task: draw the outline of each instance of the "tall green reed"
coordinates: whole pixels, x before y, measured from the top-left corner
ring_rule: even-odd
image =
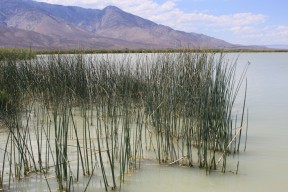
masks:
[[[36,171],[46,170],[42,174],[47,175],[53,167],[60,190],[71,190],[74,184],[73,180],[80,181],[80,168],[84,177],[89,175],[89,183],[99,166],[106,192],[108,190],[109,182],[107,167],[111,170],[112,189],[117,186],[116,168],[119,168],[119,176],[122,183],[125,179],[125,175],[140,166],[144,153],[143,145],[148,143],[152,146],[159,164],[179,164],[199,167],[205,169],[207,174],[218,167],[222,159],[222,171],[226,172],[227,158],[233,147],[239,151],[241,136],[241,129],[239,134],[234,134],[232,125],[237,123],[234,119],[233,107],[247,69],[245,69],[238,82],[236,82],[236,63],[228,63],[223,54],[205,53],[184,53],[173,53],[142,55],[123,55],[116,59],[108,55],[96,58],[85,55],[52,55],[39,57],[34,60],[17,61],[13,60],[1,61],[0,83],[1,87],[0,91],[9,97],[9,102],[13,104],[14,118],[8,115],[9,136],[7,142],[7,154],[17,153],[14,157],[10,155],[10,165],[16,167],[14,172],[26,174]],[[246,106],[244,101],[240,127],[244,126],[243,117]],[[80,109],[81,113],[76,115],[74,109]],[[33,110],[37,102],[41,108]],[[33,149],[35,137],[37,150]],[[76,155],[69,155],[72,150]],[[6,108],[13,108],[7,104]],[[32,111],[34,121],[31,120]],[[30,130],[34,126],[34,133]],[[45,147],[45,154],[41,151]]]

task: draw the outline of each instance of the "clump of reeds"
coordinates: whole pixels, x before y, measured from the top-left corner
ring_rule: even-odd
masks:
[[[125,181],[125,174],[130,172],[140,167],[144,152],[144,147],[152,149],[159,164],[180,164],[190,166],[198,166],[205,169],[207,174],[217,168],[222,160],[222,171],[225,172],[227,163],[226,157],[237,147],[239,152],[243,122],[243,114],[241,120],[240,130],[235,135],[233,107],[235,100],[246,71],[242,75],[239,82],[235,82],[236,62],[231,64],[225,61],[224,55],[211,53],[173,53],[142,55],[127,55],[117,59],[108,55],[101,57],[82,55],[53,55],[45,56],[32,60],[6,60],[1,62],[0,81],[0,91],[3,103],[9,108],[5,100],[6,94],[11,103],[15,104],[15,114],[6,120],[9,130],[3,163],[10,164],[9,172],[19,179],[33,172],[40,172],[46,176],[54,170],[60,190],[68,190],[72,188],[75,181],[79,181],[81,172],[84,177],[90,177],[85,191],[98,168],[102,176],[102,182],[107,192],[109,186],[114,189],[118,185],[116,171],[121,181]],[[50,182],[46,179],[47,184],[50,190]],[[1,173],[3,179],[4,166]],[[9,154],[10,158],[5,158]]]
[[[33,49],[29,49],[11,48],[0,48],[0,61],[3,60],[22,60],[35,58],[36,54],[36,51],[32,50]]]
[[[7,112],[8,109],[12,109],[14,107],[10,106],[12,105],[10,97],[5,91],[1,90],[0,91],[0,111],[1,113],[6,112]]]

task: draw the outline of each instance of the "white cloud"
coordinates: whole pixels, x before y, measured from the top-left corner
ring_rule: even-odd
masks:
[[[253,27],[246,27],[242,28],[240,27],[236,27],[230,30],[239,38],[239,40],[245,44],[264,44],[262,45],[269,44],[288,44],[288,26],[287,26],[281,25],[283,26],[273,26]]]
[[[168,0],[161,4],[156,2],[155,0],[83,0],[37,0],[40,1],[44,1],[50,3],[68,5],[76,5],[88,8],[94,8],[101,9],[109,5],[114,5],[128,12],[153,21],[157,23],[169,26],[175,29],[182,30],[188,32],[195,32],[202,33],[229,41],[233,43],[258,44],[273,41],[279,41],[279,39],[283,39],[288,42],[288,26],[268,27],[265,28],[266,16],[262,14],[256,14],[247,12],[241,13],[217,15],[209,14],[209,11],[198,12],[185,12],[177,7],[177,0]]]
[[[77,5],[81,6],[101,9],[109,5],[113,5],[117,6],[126,11],[134,14],[154,21],[155,22],[171,26],[176,28],[181,27],[182,30],[189,30],[187,23],[190,22],[191,26],[198,27],[191,22],[196,22],[196,24],[201,26],[205,25],[222,26],[230,27],[235,26],[243,26],[265,21],[265,16],[260,14],[244,13],[239,13],[228,15],[222,15],[218,16],[205,13],[197,12],[187,13],[177,8],[177,0],[172,0],[166,1],[162,4],[157,3],[152,0],[91,0],[37,0],[40,1],[57,4],[72,5]],[[182,27],[182,23],[186,24],[184,28]]]
[[[276,35],[280,36],[284,36],[288,37],[288,26],[279,26],[277,27],[276,28]]]
[[[244,34],[248,34],[255,33],[257,30],[256,31],[255,27],[251,26],[243,26],[245,27],[239,26],[234,26],[236,27],[232,27],[230,30],[234,33],[239,35]]]

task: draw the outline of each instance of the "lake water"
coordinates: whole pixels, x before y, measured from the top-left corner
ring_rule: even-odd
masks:
[[[249,114],[249,118],[248,139],[246,152],[241,152],[239,159],[239,171],[237,175],[230,173],[223,174],[216,172],[206,177],[205,171],[194,168],[154,166],[151,162],[144,162],[141,170],[135,172],[132,176],[128,177],[127,182],[123,186],[122,191],[129,192],[136,191],[141,192],[152,191],[171,192],[178,191],[185,192],[192,191],[203,192],[207,191],[212,192],[244,192],[251,191],[272,192],[270,191],[284,192],[288,190],[288,91],[288,53],[230,53],[225,56],[232,59],[238,58],[238,73],[249,61],[250,63],[247,75],[248,82],[247,103]]]
[[[239,156],[234,157],[236,163],[240,161],[238,175],[235,174],[236,169],[236,165],[232,163],[231,172],[221,173],[221,170],[213,172],[207,177],[205,170],[201,170],[197,167],[165,166],[159,166],[156,160],[144,160],[140,169],[125,177],[126,180],[121,189],[122,192],[144,192],[148,191],[167,192],[173,192],[177,191],[186,192],[190,191],[205,192],[207,191],[212,192],[252,192],[256,191],[267,192],[275,191],[280,192],[288,191],[288,126],[287,122],[288,118],[288,53],[230,53],[225,56],[232,61],[238,58],[238,70],[239,76],[246,64],[250,63],[247,75],[248,84],[247,101],[247,105],[249,112],[249,122],[248,139],[246,152],[243,151],[243,145]],[[30,184],[24,181],[18,182],[12,190],[17,191],[39,191],[41,189],[48,191],[47,186],[43,178],[41,183],[38,179]],[[244,90],[243,88],[240,93],[239,98],[243,98]],[[92,184],[87,191],[95,191]],[[0,141],[1,145],[6,141]]]

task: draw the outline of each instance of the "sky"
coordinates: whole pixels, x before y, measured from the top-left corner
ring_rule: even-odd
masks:
[[[150,20],[156,23],[165,25],[181,31],[199,33],[221,39],[234,44],[251,45],[288,45],[288,15],[287,11],[288,5],[288,0],[35,0],[55,4],[78,6],[88,8],[102,9],[109,5],[114,5],[125,11]]]

